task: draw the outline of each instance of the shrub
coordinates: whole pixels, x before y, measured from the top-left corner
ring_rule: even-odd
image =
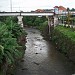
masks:
[[[20,45],[18,42],[18,38],[22,35],[24,35],[25,37],[26,34],[24,30],[22,30],[24,29],[20,27],[20,24],[19,26],[16,22],[15,24],[12,20],[12,27],[11,24],[11,19],[8,17],[5,23],[1,22],[0,23],[0,64],[4,63],[7,62],[9,63],[7,64],[11,64],[14,63],[16,59],[18,59],[22,57],[22,51],[17,49],[20,47],[23,47],[21,46]],[[0,65],[0,66],[1,66],[2,65]]]
[[[75,57],[75,32],[72,28],[68,28],[61,26],[56,26],[52,32],[52,40],[56,45],[59,50],[65,54],[69,56],[69,58],[73,59],[74,62],[75,60],[74,61]]]

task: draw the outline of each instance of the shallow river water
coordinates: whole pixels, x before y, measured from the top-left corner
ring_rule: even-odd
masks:
[[[50,41],[48,41],[44,40],[42,36],[41,37],[41,33],[37,30],[32,28],[26,28],[26,32],[28,33],[27,38],[26,48],[24,57],[17,67],[15,75],[74,75],[75,71],[75,65],[70,61],[62,54],[58,51],[57,50],[52,44]]]

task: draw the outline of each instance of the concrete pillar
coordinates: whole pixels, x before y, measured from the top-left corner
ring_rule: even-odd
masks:
[[[54,20],[53,16],[48,16],[48,22],[49,30],[49,35],[51,31],[51,27],[54,27]]]
[[[19,16],[17,17],[18,19],[18,24],[22,25],[20,26],[23,27],[23,21],[22,20],[23,16]]]
[[[49,31],[49,35],[50,33],[51,21],[50,17],[48,15],[48,21]]]
[[[54,19],[52,15],[51,20],[51,26],[55,27],[54,26]]]
[[[59,24],[58,17],[56,16],[54,16],[54,27]]]

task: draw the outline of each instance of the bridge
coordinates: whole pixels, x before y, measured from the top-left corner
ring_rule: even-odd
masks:
[[[0,16],[47,16],[60,15],[67,15],[69,13],[67,12],[61,12],[63,13],[59,12],[58,13],[52,12],[0,12]],[[75,15],[75,12],[73,11],[68,12],[72,15]]]
[[[23,16],[47,16],[48,20],[49,30],[49,34],[50,32],[50,28],[53,24],[55,27],[58,23],[58,16],[56,15],[67,15],[68,13],[69,12],[64,12],[59,14],[60,13],[55,14],[55,12],[0,12],[0,16],[17,16],[18,20],[18,24],[22,25],[20,26],[23,27],[23,24],[22,20]],[[75,15],[75,12],[70,12],[72,15]]]
[[[46,16],[48,19],[48,24],[50,27],[51,23],[52,25],[53,19],[50,18],[54,16],[54,12],[0,12],[0,16],[17,16],[18,20],[18,24],[22,25],[20,26],[23,27],[23,23],[22,20],[23,16]]]
[[[54,12],[0,12],[0,16],[53,16],[54,14]]]

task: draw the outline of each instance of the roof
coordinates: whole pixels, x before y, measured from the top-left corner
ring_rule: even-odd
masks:
[[[67,10],[65,7],[61,6],[56,6],[53,8],[58,8],[60,10]]]
[[[37,10],[34,11],[36,12],[43,12],[45,11],[41,9],[37,9]]]
[[[59,10],[67,10],[65,7],[61,6],[59,6]]]

